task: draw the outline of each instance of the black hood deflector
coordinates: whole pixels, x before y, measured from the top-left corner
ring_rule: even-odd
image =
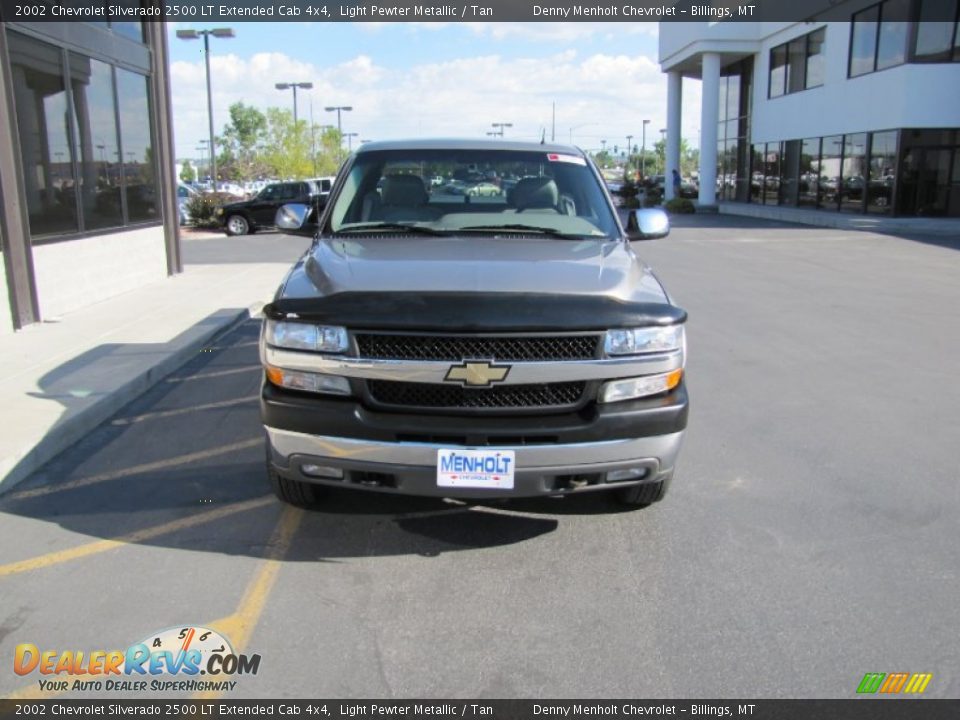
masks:
[[[687,314],[681,308],[663,303],[635,303],[599,296],[516,293],[475,293],[437,292],[425,293],[388,292],[346,292],[320,298],[278,299],[264,308],[264,314],[271,319],[289,319],[292,314],[302,320],[346,327],[350,329],[451,332],[465,331],[474,332],[498,331],[511,332],[572,331],[667,325],[686,322]]]

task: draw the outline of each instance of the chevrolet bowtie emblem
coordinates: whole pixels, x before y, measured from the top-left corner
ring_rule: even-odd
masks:
[[[511,366],[495,366],[486,361],[474,362],[465,361],[458,365],[451,366],[443,380],[448,381],[459,381],[462,386],[481,387],[489,387],[492,383],[504,380],[507,376]]]

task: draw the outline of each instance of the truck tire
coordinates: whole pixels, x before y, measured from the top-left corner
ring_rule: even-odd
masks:
[[[228,217],[225,224],[227,234],[231,236],[242,235],[248,234],[250,231],[250,223],[243,215],[237,214],[233,214]]]
[[[665,496],[667,488],[667,483],[663,481],[658,482],[646,483],[628,487],[622,488],[616,491],[616,495],[617,499],[621,504],[638,509],[646,507],[661,500]]]
[[[314,484],[288,479],[281,476],[272,468],[268,466],[267,470],[271,487],[276,496],[282,501],[288,504],[304,508],[313,508],[320,504],[322,500],[327,493],[326,489]]]

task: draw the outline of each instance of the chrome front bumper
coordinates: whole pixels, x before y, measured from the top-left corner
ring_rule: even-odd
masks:
[[[663,435],[584,443],[523,446],[497,446],[497,449],[513,450],[516,458],[515,485],[513,490],[457,489],[436,486],[437,450],[456,446],[410,442],[386,442],[312,435],[267,427],[269,462],[275,471],[287,478],[331,486],[351,487],[404,494],[467,498],[516,497],[561,494],[577,491],[601,490],[659,481],[669,481],[684,435],[683,431]],[[316,477],[303,472],[303,465],[316,465],[343,470],[343,478]],[[635,468],[645,471],[639,478],[626,481],[606,482],[606,472]]]

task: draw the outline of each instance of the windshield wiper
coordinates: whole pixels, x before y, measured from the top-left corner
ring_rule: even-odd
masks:
[[[549,235],[549,236],[567,239],[575,239],[601,237],[600,235],[588,235],[572,233],[564,233],[554,228],[542,226],[535,226],[523,224],[493,224],[489,225],[475,225],[458,228],[458,231],[502,231],[517,234],[529,233]]]
[[[451,235],[449,231],[436,229],[431,227],[412,223],[384,222],[368,222],[362,223],[352,224],[334,232],[335,235],[351,233],[368,233],[382,231],[400,231],[430,235],[445,236]]]

